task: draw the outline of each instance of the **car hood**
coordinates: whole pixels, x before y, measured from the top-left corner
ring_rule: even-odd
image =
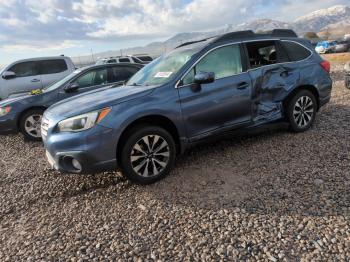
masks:
[[[78,115],[108,107],[124,102],[140,97],[145,96],[151,93],[155,88],[150,86],[121,86],[123,87],[112,88],[97,92],[87,93],[72,97],[61,101],[55,104],[48,109],[46,113],[62,117],[69,117]]]

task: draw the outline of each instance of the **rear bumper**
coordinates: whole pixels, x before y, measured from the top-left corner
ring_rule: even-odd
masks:
[[[330,102],[331,96],[327,96],[329,97],[320,98],[319,102],[320,102],[319,108],[320,106],[320,108],[329,102]]]
[[[4,135],[13,134],[18,132],[18,129],[16,123],[13,119],[9,118],[3,119],[0,118],[0,135]]]
[[[345,78],[345,84],[346,88],[350,89],[350,74],[348,75],[346,75]]]

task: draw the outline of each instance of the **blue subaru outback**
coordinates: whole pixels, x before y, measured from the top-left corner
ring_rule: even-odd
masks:
[[[252,128],[278,121],[288,121],[291,131],[302,132],[307,130],[312,126],[318,110],[329,101],[331,96],[332,82],[329,74],[330,64],[319,56],[308,41],[297,37],[292,30],[275,30],[264,34],[256,34],[251,31],[235,32],[212,38],[183,44],[169,53],[162,56],[136,73],[123,87],[69,99],[54,105],[45,112],[42,125],[42,133],[48,160],[53,167],[61,172],[76,173],[88,173],[114,169],[119,167],[124,175],[136,183],[145,184],[155,182],[168,174],[174,165],[176,155],[195,143],[206,140],[210,137],[245,128]]]

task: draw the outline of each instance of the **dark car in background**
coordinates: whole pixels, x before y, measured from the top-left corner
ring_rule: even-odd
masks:
[[[318,109],[330,101],[332,84],[329,72],[330,64],[318,55],[309,41],[300,38],[291,30],[275,30],[265,34],[256,34],[251,31],[235,32],[212,38],[184,44],[147,65],[132,77],[122,88],[112,89],[59,102],[45,112],[42,124],[42,134],[48,160],[52,167],[62,172],[75,173],[89,173],[113,169],[119,166],[125,176],[136,183],[145,184],[153,183],[168,174],[172,168],[177,154],[198,143],[236,130],[249,129],[279,121],[286,121],[293,132],[302,132],[307,130],[313,125]]]
[[[8,99],[0,102],[0,134],[14,133],[20,131],[27,138],[31,140],[41,140],[41,122],[44,111],[53,104],[64,99],[89,92],[96,92],[108,88],[117,83],[122,83],[126,81],[139,70],[144,66],[137,64],[107,64],[105,65],[92,66],[79,69],[47,88],[34,90],[24,96]],[[73,111],[75,106],[72,107]]]

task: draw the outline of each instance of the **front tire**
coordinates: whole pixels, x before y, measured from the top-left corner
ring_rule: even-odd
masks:
[[[174,165],[176,156],[176,146],[173,138],[170,133],[161,127],[153,126],[140,126],[135,128],[130,132],[126,142],[122,148],[120,162],[123,175],[133,182],[135,183],[144,185],[153,183],[163,178],[169,174]]]
[[[33,141],[40,141],[42,140],[41,133],[41,123],[44,110],[40,109],[32,109],[27,112],[20,118],[19,127],[21,132],[24,136],[27,139]]]
[[[290,124],[290,129],[294,132],[303,132],[307,130],[311,127],[314,122],[316,116],[317,108],[317,102],[315,97],[311,91],[305,90],[301,90],[294,95],[287,105],[287,118]]]

